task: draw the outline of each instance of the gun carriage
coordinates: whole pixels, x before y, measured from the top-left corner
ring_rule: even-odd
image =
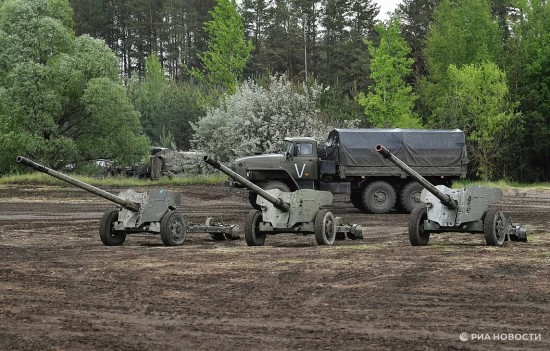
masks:
[[[497,205],[502,196],[502,190],[495,188],[490,188],[479,186],[469,186],[459,189],[452,189],[442,185],[435,186],[428,181],[394,155],[382,145],[376,145],[376,151],[393,163],[416,181],[424,188],[421,193],[420,198],[423,204],[416,207],[411,213],[409,228],[409,238],[412,246],[427,246],[431,233],[455,232],[484,234],[486,244],[490,246],[502,246],[506,240],[519,241],[527,241],[527,235],[525,226],[514,226],[510,218],[506,217]]]
[[[248,246],[263,246],[267,234],[288,233],[315,234],[317,245],[332,245],[336,239],[344,239],[346,236],[351,239],[362,239],[362,227],[356,224],[350,225],[341,225],[341,217],[335,217],[325,206],[332,204],[332,193],[325,191],[319,191],[308,189],[301,189],[294,192],[285,192],[278,189],[264,190],[212,158],[205,156],[203,161],[224,173],[258,195],[256,201],[261,210],[253,210],[248,213],[245,223],[245,239]]]
[[[141,194],[130,189],[121,192],[118,196],[44,166],[19,155],[15,161],[80,188],[116,204],[117,208],[108,210],[104,213],[100,221],[99,230],[100,238],[105,246],[117,246],[123,244],[128,234],[135,233],[148,233],[159,234],[165,246],[177,246],[183,244],[188,233],[209,233],[214,240],[229,239],[239,239],[238,225],[215,224],[211,218],[207,219],[205,225],[196,225],[188,224],[181,213],[176,211],[177,207],[183,204],[183,197],[181,193],[159,189],[152,189]]]

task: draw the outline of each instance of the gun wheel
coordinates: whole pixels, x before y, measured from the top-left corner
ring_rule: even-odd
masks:
[[[245,222],[245,228],[244,232],[245,236],[245,240],[248,246],[263,246],[265,242],[266,236],[266,232],[260,232],[259,227],[259,223],[262,222],[262,215],[261,211],[253,210],[247,214]]]
[[[325,209],[320,210],[316,213],[314,222],[315,224],[315,235],[316,241],[318,245],[331,245],[334,243],[336,236],[336,229],[334,221],[334,215],[329,211]]]
[[[503,213],[497,208],[490,207],[485,214],[483,222],[486,245],[490,246],[502,246],[506,238],[506,220]]]
[[[428,244],[430,236],[430,232],[424,229],[424,223],[427,218],[427,210],[425,205],[421,205],[414,208],[411,213],[409,225],[409,236],[410,242],[412,246],[425,246]]]
[[[183,216],[181,213],[173,211],[169,211],[162,217],[160,225],[160,231],[161,239],[165,246],[178,246],[183,244],[186,238],[187,232],[187,225]]]
[[[101,219],[99,228],[100,238],[104,245],[109,246],[119,246],[123,244],[125,240],[126,236],[126,232],[116,231],[114,229],[114,223],[118,221],[119,210],[114,209],[108,211],[104,213]]]

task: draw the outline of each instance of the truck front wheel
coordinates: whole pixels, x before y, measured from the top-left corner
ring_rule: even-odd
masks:
[[[257,185],[262,188],[264,190],[269,190],[276,189],[280,190],[284,192],[290,192],[290,187],[286,184],[280,181],[272,180],[273,181],[268,181],[261,183]],[[259,210],[261,209],[259,205],[256,202],[257,198],[257,194],[253,192],[249,192],[249,201],[253,208]]]
[[[363,204],[368,211],[379,214],[386,213],[393,209],[396,203],[396,192],[394,188],[388,183],[384,181],[375,181],[372,183],[367,185],[364,190],[362,200],[363,200]]]

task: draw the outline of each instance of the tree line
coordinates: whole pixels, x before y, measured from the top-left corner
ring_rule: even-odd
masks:
[[[247,137],[234,150],[272,149],[274,138],[243,147],[252,140],[281,137],[281,133],[313,132],[311,128],[290,126],[295,119],[301,126],[305,115],[318,130],[332,126],[436,128],[460,128],[467,133],[473,174],[488,179],[508,179],[524,181],[547,181],[550,177],[550,120],[550,4],[545,0],[404,0],[386,23],[378,22],[379,6],[373,0],[244,0],[236,4],[234,0],[124,0],[0,0],[0,40],[9,44],[0,57],[0,96],[20,115],[8,117],[10,110],[0,107],[0,129],[4,126],[3,139],[19,146],[29,144],[5,127],[10,123],[42,117],[45,109],[52,118],[37,124],[31,132],[35,153],[52,159],[53,139],[65,143],[76,138],[60,127],[62,121],[52,117],[59,113],[78,124],[98,114],[82,96],[95,76],[78,72],[85,68],[77,62],[91,52],[77,54],[73,42],[65,48],[53,50],[42,44],[36,49],[47,54],[40,60],[31,54],[33,65],[48,72],[19,74],[21,57],[30,54],[18,42],[42,37],[40,24],[26,39],[23,34],[30,27],[13,28],[18,6],[62,24],[73,41],[103,42],[118,60],[111,60],[109,80],[116,82],[113,70],[118,71],[118,87],[126,92],[123,105],[137,113],[140,125],[132,130],[136,138],[146,137],[152,143],[170,145],[185,149],[210,141],[228,151],[227,140],[216,140],[216,119],[245,128]],[[55,80],[43,77],[65,76],[62,56],[79,56],[73,59],[80,93],[60,92]],[[13,100],[38,88],[22,83],[34,80],[55,91],[43,95],[36,110],[36,101],[22,101],[15,106]],[[54,155],[58,159],[90,159],[97,153],[84,152],[85,142],[60,149],[73,151]],[[268,101],[284,104],[269,110],[258,105]],[[265,127],[277,122],[276,133],[267,133]],[[102,156],[118,156],[115,152],[103,147]],[[306,114],[300,113],[296,106],[309,106]],[[237,116],[240,108],[250,120]],[[285,102],[277,96],[293,96]],[[12,51],[20,56],[10,58]],[[20,108],[26,104],[34,108]]]

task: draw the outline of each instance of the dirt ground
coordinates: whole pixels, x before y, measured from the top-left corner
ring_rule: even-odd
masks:
[[[163,247],[159,236],[144,234],[129,235],[122,247],[103,247],[98,234],[99,220],[103,212],[112,207],[108,202],[78,189],[67,187],[48,187],[40,188],[3,186],[0,190],[0,350],[287,350],[387,350],[488,350],[550,349],[550,191],[507,190],[502,206],[515,223],[527,225],[529,243],[511,242],[500,248],[485,246],[482,235],[460,234],[433,234],[428,247],[410,247],[407,234],[408,215],[395,213],[384,215],[361,214],[342,197],[337,197],[331,210],[347,222],[363,224],[365,239],[356,241],[346,240],[329,247],[317,247],[314,237],[291,234],[268,236],[264,247],[248,247],[244,240],[216,242],[207,234],[190,234],[182,247]],[[200,224],[209,216],[242,226],[249,207],[244,191],[220,186],[182,186],[185,202],[181,211],[189,222]]]

